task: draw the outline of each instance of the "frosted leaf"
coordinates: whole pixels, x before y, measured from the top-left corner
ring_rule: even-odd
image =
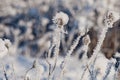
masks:
[[[53,18],[53,22],[58,25],[61,26],[63,26],[67,24],[69,20],[69,18],[67,14],[63,12],[60,12],[56,14]]]

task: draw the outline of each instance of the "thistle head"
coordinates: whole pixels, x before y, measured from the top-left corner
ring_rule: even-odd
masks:
[[[57,25],[59,26],[57,27],[61,27],[67,24],[69,20],[69,18],[67,14],[63,12],[58,12],[53,18],[53,23]]]

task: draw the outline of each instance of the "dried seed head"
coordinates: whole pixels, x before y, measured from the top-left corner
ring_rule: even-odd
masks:
[[[87,36],[83,37],[83,44],[85,45],[89,45],[90,41],[91,43],[89,35],[85,35]]]
[[[67,24],[69,20],[69,18],[67,14],[63,12],[60,12],[56,14],[53,18],[53,23],[57,24],[59,27],[63,26]]]
[[[106,25],[107,23],[108,27],[112,28],[113,27],[113,23],[117,21],[118,20],[120,16],[119,17],[119,13],[112,11],[107,11],[107,13],[106,13],[104,21]]]

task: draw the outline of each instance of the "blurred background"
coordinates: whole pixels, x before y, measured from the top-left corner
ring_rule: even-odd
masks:
[[[0,0],[0,38],[4,39],[8,39],[12,42],[12,46],[10,50],[10,55],[18,54],[30,57],[40,57],[44,58],[49,48],[52,36],[53,30],[53,29],[57,26],[53,25],[52,19],[55,14],[60,11],[62,11],[68,14],[70,19],[68,24],[64,27],[67,32],[69,33],[62,36],[63,38],[61,42],[60,49],[60,56],[64,56],[72,43],[77,37],[79,32],[79,28],[86,27],[90,29],[88,33],[86,34],[90,34],[91,42],[89,46],[88,57],[90,57],[97,42],[98,38],[98,36],[102,28],[103,26],[104,28],[103,20],[105,12],[110,9],[116,11],[120,13],[120,1],[118,0]],[[102,47],[102,50],[107,58],[113,57],[112,56],[116,53],[114,52],[119,52],[120,54],[120,20],[118,20],[114,25],[115,27],[108,30],[107,36]],[[81,56],[79,52],[79,49],[82,43],[83,42],[79,41],[79,44],[72,55],[78,55],[78,59]]]

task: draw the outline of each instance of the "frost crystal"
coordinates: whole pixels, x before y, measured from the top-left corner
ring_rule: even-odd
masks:
[[[67,14],[63,12],[60,12],[56,14],[53,18],[53,22],[58,25],[61,26],[63,26],[67,24],[69,20],[69,18]]]

